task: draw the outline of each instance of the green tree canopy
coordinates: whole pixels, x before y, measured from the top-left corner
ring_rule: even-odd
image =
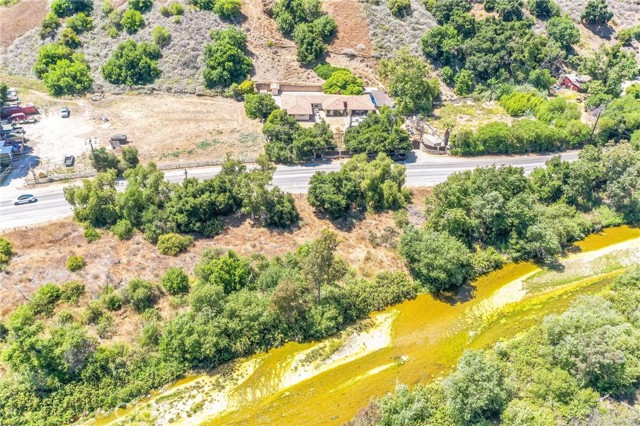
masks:
[[[267,94],[246,94],[244,101],[245,112],[248,118],[266,120],[274,110],[278,109],[278,107],[273,98],[273,97]]]
[[[392,110],[387,107],[382,107],[378,114],[369,114],[359,125],[350,128],[345,132],[344,141],[346,148],[353,153],[366,153],[372,155],[377,155],[378,153],[397,154],[407,154],[412,148],[412,144],[408,132],[402,128],[402,116],[397,112]]]
[[[244,80],[253,68],[252,60],[245,54],[246,44],[246,36],[241,30],[231,27],[224,30],[215,30],[211,32],[211,37],[214,43],[205,45],[205,69],[203,73],[207,87],[228,87],[234,82],[238,83]]]
[[[608,4],[606,0],[589,0],[581,17],[582,20],[590,24],[601,25],[606,25],[610,19],[613,18],[613,12],[609,9]]]
[[[349,71],[335,71],[322,86],[324,93],[332,94],[357,95],[364,93],[364,84],[362,80],[354,75]]]
[[[559,43],[563,48],[567,49],[573,45],[577,44],[580,40],[580,32],[571,19],[567,17],[553,17],[548,21],[546,26],[549,37]]]
[[[154,44],[145,42],[137,43],[132,40],[128,40],[119,44],[114,51],[109,59],[102,68],[102,74],[106,80],[113,84],[120,84],[129,86],[138,85],[142,85],[152,83],[160,74],[157,62],[161,55],[159,47]]]
[[[445,232],[436,232],[428,230],[420,230],[410,227],[405,230],[400,241],[399,250],[400,255],[406,260],[411,271],[416,280],[429,290],[437,292],[459,286],[474,278],[470,251],[462,242]]]
[[[428,113],[432,110],[433,102],[440,94],[438,78],[428,80],[429,66],[424,60],[416,56],[411,55],[408,50],[403,49],[391,59],[385,59],[381,61],[379,73],[387,87],[390,95],[396,100],[398,112],[402,114],[417,113]]]

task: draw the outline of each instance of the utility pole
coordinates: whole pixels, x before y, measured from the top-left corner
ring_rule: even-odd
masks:
[[[593,142],[593,137],[600,117],[604,109],[604,107],[600,108],[599,109],[598,114],[594,124],[591,132],[589,141],[592,142]]]

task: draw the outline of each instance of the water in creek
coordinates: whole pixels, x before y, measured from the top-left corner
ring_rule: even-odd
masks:
[[[341,425],[350,419],[371,400],[393,390],[397,383],[414,384],[428,382],[438,376],[447,374],[465,349],[486,347],[501,339],[508,338],[537,323],[546,315],[564,310],[578,295],[598,292],[623,270],[619,267],[612,268],[605,265],[590,276],[572,280],[534,294],[527,294],[526,280],[541,270],[532,263],[509,264],[502,269],[482,277],[456,294],[438,299],[426,294],[371,316],[372,328],[367,331],[352,331],[323,359],[300,362],[312,356],[314,348],[332,347],[327,342],[298,344],[293,343],[224,367],[223,373],[192,377],[125,411],[121,411],[97,423],[109,424],[146,407],[156,418],[173,419],[179,424],[233,425]],[[590,251],[587,261],[624,251],[640,252],[640,228],[618,227],[590,237],[576,245],[583,251]],[[159,399],[170,400],[173,394],[175,403],[162,405]],[[562,263],[570,270],[571,256]],[[573,255],[576,263],[586,254]]]

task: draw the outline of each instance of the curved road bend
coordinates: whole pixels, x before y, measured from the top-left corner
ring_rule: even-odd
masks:
[[[441,157],[430,156],[418,158],[415,162],[406,162],[407,174],[406,186],[431,186],[444,181],[447,177],[456,172],[494,165],[508,165],[522,167],[527,174],[537,167],[543,166],[553,155],[531,155],[529,156],[462,158],[445,156]],[[13,198],[9,198],[7,193],[2,194],[0,189],[0,229],[4,229],[36,224],[59,219],[73,215],[71,207],[64,198],[62,186],[36,188],[31,191],[38,199],[38,203],[14,206]],[[310,176],[319,171],[337,171],[340,167],[340,163],[288,166],[278,166],[272,183],[290,193],[306,193]],[[220,171],[219,167],[188,169],[188,176],[203,179],[212,177]],[[178,182],[184,179],[184,170],[165,171],[166,180],[173,182]],[[571,161],[578,158],[578,150],[561,153],[562,159]]]

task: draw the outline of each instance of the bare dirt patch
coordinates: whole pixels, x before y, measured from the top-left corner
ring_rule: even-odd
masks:
[[[329,46],[329,54],[326,61],[338,66],[349,68],[369,85],[378,86],[380,83],[377,76],[378,60],[373,56],[373,47],[369,35],[369,28],[363,6],[358,0],[326,0],[323,4],[323,9],[336,19],[337,29],[336,36]]]
[[[107,95],[100,101],[91,101],[88,97],[69,100],[57,99],[37,91],[26,91],[19,96],[38,105],[41,115],[39,123],[25,126],[26,134],[34,155],[40,159],[41,165],[39,169],[49,173],[60,170],[65,154],[72,154],[80,157],[74,171],[80,171],[88,167],[88,154],[91,148],[85,141],[89,138],[94,138],[94,148],[103,147],[110,149],[109,140],[114,133],[124,133],[139,151],[141,160],[145,162],[152,160],[158,163],[168,163],[177,161],[220,160],[228,153],[246,161],[251,161],[264,150],[260,122],[246,118],[243,104],[230,99],[218,97],[196,97],[188,95],[170,95],[157,92],[151,95]],[[71,110],[71,118],[61,119],[59,112],[61,106],[68,106]]]
[[[303,67],[296,59],[296,47],[293,41],[284,37],[278,29],[274,20],[267,16],[265,6],[262,1],[252,0],[243,0],[242,12],[246,18],[243,27],[248,37],[248,47],[251,53],[254,64],[254,74],[252,78],[259,82],[280,82],[306,84],[320,83],[321,81],[310,68]]]
[[[4,8],[0,8],[0,49],[3,50],[9,47],[16,39],[25,34],[30,30],[39,26],[46,14],[47,8],[47,0],[24,0],[12,6]]]

